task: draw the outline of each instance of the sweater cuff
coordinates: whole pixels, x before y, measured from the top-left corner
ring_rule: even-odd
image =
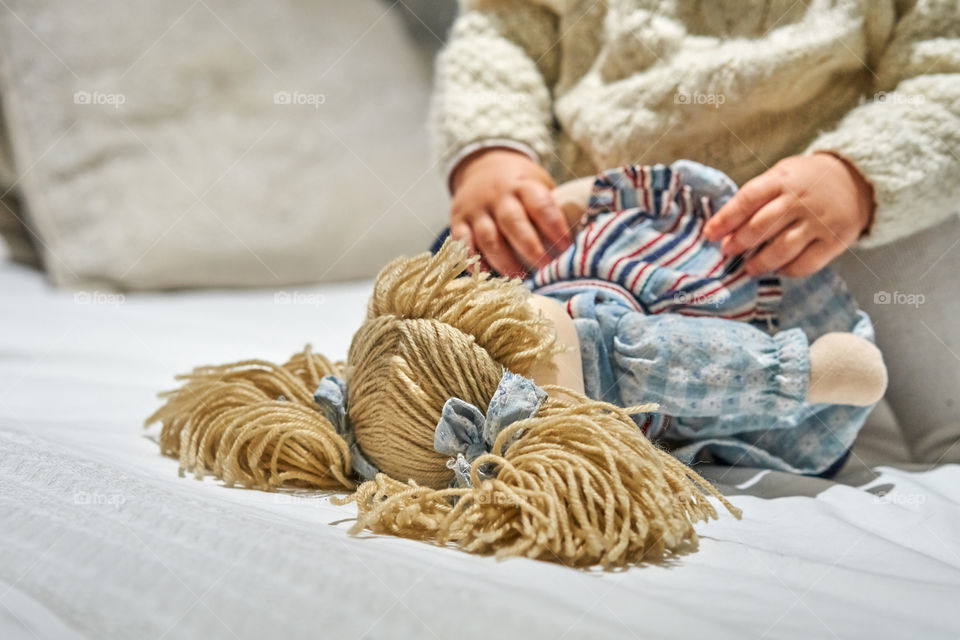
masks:
[[[447,162],[445,169],[446,181],[449,194],[453,193],[452,179],[459,166],[465,159],[479,151],[494,148],[503,148],[513,150],[527,155],[530,159],[539,164],[540,158],[536,151],[530,146],[522,142],[506,138],[488,138],[471,143],[463,147]]]
[[[864,123],[858,127],[842,124],[832,131],[822,133],[806,148],[805,153],[829,153],[851,164],[872,185],[874,210],[869,227],[869,233],[860,237],[857,244],[861,248],[869,248],[882,245],[911,234],[925,226],[922,217],[906,215],[908,211],[917,214],[924,214],[919,203],[907,204],[910,194],[916,191],[910,183],[917,181],[917,173],[924,169],[909,168],[909,157],[917,151],[918,142],[904,143],[897,140],[886,115],[879,116],[876,109],[863,110],[860,106],[861,111],[854,110]]]

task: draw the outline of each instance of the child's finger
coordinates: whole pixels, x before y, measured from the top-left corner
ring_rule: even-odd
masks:
[[[478,253],[471,229],[468,224],[464,223],[451,225],[450,236],[452,239],[464,242],[468,247],[471,255]],[[468,268],[469,272],[473,274],[491,270],[489,266],[481,255],[480,261]]]
[[[519,197],[530,218],[534,223],[547,244],[547,250],[552,255],[557,255],[567,248],[571,242],[568,222],[561,209],[555,202],[550,189],[544,185],[537,182],[530,181],[523,184],[518,190]]]
[[[522,275],[526,273],[522,264],[517,260],[507,242],[498,229],[491,215],[482,215],[475,219],[473,225],[473,235],[484,258],[490,265],[500,273],[507,276]]]
[[[776,270],[791,262],[803,253],[807,246],[815,241],[807,226],[802,224],[795,224],[776,236],[746,262],[745,269],[751,275],[758,275]]]
[[[837,255],[828,243],[821,239],[814,240],[814,242],[807,246],[803,253],[780,270],[781,274],[792,277],[804,277],[815,273],[824,267]]]
[[[712,241],[717,241],[738,228],[744,223],[765,204],[778,196],[780,192],[780,185],[778,180],[766,172],[746,183],[707,223],[704,228],[704,232],[707,238]]]
[[[735,231],[724,238],[722,245],[722,251],[725,256],[738,255],[769,240],[799,217],[796,212],[789,208],[790,199],[781,195],[764,205],[761,209]]]
[[[476,253],[476,245],[469,225],[465,223],[451,225],[450,234],[451,238],[464,242],[468,247],[471,254]]]
[[[511,197],[502,201],[497,207],[495,214],[497,225],[517,256],[529,265],[539,268],[549,263],[550,259],[525,209],[518,199]]]

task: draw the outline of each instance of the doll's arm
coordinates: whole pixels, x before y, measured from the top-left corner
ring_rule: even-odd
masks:
[[[828,333],[810,345],[801,329],[791,329],[770,335],[746,323],[716,318],[697,318],[672,314],[649,316],[638,313],[627,313],[619,320],[610,355],[613,374],[618,380],[621,401],[626,405],[643,401],[660,403],[662,412],[670,415],[698,417],[744,414],[778,414],[794,410],[802,403],[829,403],[867,406],[879,400],[886,388],[886,371],[879,351],[871,343],[850,333]]]

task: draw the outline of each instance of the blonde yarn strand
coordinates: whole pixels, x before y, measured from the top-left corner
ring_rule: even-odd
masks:
[[[191,373],[176,377],[185,383],[178,389],[160,394],[165,403],[146,420],[145,426],[161,422],[159,441],[162,453],[179,458],[181,468],[201,477],[209,472],[227,484],[269,490],[285,487],[311,487],[327,489],[352,489],[356,484],[351,475],[349,447],[316,408],[312,394],[324,374],[343,375],[343,363],[333,363],[323,356],[312,353],[309,345],[282,366],[260,360],[248,360],[225,365],[196,367]]]

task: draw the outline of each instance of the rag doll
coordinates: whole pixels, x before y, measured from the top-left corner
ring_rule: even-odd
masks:
[[[301,487],[352,491],[359,515],[353,528],[455,545],[470,552],[529,557],[572,565],[620,566],[696,547],[694,522],[718,517],[709,494],[738,518],[741,512],[679,458],[695,450],[719,457],[735,452],[754,462],[819,468],[833,453],[823,453],[815,420],[847,428],[882,394],[886,376],[879,353],[869,342],[869,321],[849,303],[843,324],[833,314],[791,317],[785,304],[758,304],[758,298],[776,298],[773,284],[740,277],[737,263],[706,270],[725,293],[704,304],[702,290],[667,284],[629,272],[627,286],[615,285],[641,246],[620,253],[616,245],[644,226],[663,237],[700,225],[723,194],[700,165],[675,163],[674,167],[629,168],[600,175],[594,183],[562,186],[556,195],[581,228],[571,249],[524,283],[481,273],[464,245],[448,240],[434,253],[395,259],[378,274],[364,321],[353,338],[345,362],[333,362],[307,348],[282,365],[256,360],[199,368],[181,377],[182,388],[160,394],[166,401],[146,422],[161,422],[160,448],[197,475],[211,473],[228,484],[270,490]],[[815,287],[797,286],[798,295],[829,290],[832,301],[842,283],[813,278]],[[798,451],[791,457],[770,442],[794,431]],[[685,251],[675,263],[699,264]],[[801,435],[812,430],[819,437],[806,445]],[[670,289],[673,300],[652,304]],[[620,262],[611,273],[603,257]],[[661,183],[644,186],[644,173]],[[591,251],[606,247],[594,263]],[[671,268],[649,264],[651,273]],[[788,328],[772,333],[777,321]],[[647,279],[647,288],[630,288]]]

